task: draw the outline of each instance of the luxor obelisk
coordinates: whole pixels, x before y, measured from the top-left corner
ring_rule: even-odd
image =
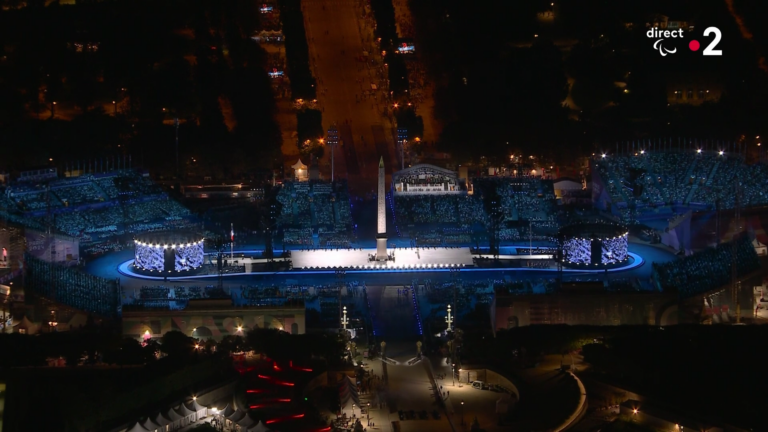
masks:
[[[377,245],[376,260],[379,261],[386,261],[388,257],[387,258],[386,213],[385,188],[385,171],[383,157],[381,157],[379,165],[378,178],[378,190],[377,199],[378,203],[377,226],[377,234],[376,241]]]

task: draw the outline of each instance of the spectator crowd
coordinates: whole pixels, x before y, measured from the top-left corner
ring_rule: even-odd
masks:
[[[714,248],[705,250],[684,258],[661,264],[654,263],[652,276],[658,288],[667,291],[677,291],[681,297],[687,297],[715,290],[729,284],[732,278],[732,264],[736,265],[737,276],[744,276],[761,268],[757,254],[748,236],[745,236],[732,242],[721,244]]]

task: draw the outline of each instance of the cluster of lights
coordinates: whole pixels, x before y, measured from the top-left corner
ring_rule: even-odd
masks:
[[[571,237],[571,239],[586,241],[598,240],[603,241],[609,240],[613,240],[625,237],[629,234],[626,231],[625,233],[614,237],[598,238],[593,239],[591,238]]]
[[[565,261],[571,264],[586,266],[597,266],[610,264],[614,264],[627,261],[629,257],[627,253],[627,241],[628,232],[614,236],[595,238],[571,237],[563,241],[563,248],[566,253]],[[601,241],[601,253],[600,262],[593,262],[592,255],[592,241]]]
[[[725,156],[725,151],[720,149],[717,153],[721,156]],[[704,150],[700,148],[696,150],[696,154],[701,154]],[[607,157],[607,153],[602,153],[601,156],[603,159]],[[645,150],[641,150],[640,149],[639,154],[645,154]],[[760,144],[762,143],[757,143],[758,146],[762,145]],[[635,156],[639,155],[635,152]]]
[[[204,256],[203,245],[203,240],[197,241],[192,243],[170,244],[155,244],[147,243],[135,240],[136,247],[135,254],[134,267],[144,270],[161,273],[165,272],[166,264],[165,266],[166,259],[173,259],[173,270],[169,270],[168,273],[175,271],[187,271],[199,268],[203,265]],[[166,257],[164,252],[170,250],[174,252],[174,258]]]
[[[412,283],[411,288],[411,296],[415,313],[419,330],[419,335],[423,335],[423,331],[421,321],[418,304],[416,300],[416,295],[414,286]]]
[[[627,238],[624,236],[619,236],[603,240],[601,247],[602,248],[601,257],[602,264],[613,264],[625,261],[628,259],[627,250]]]
[[[453,268],[462,267],[466,265],[462,263],[458,264],[452,263],[454,264],[419,264],[397,265],[390,266],[384,265],[374,265],[340,266],[328,266],[324,267],[316,266],[306,266],[301,268],[305,270],[316,269],[359,269],[363,270],[368,269],[380,269],[385,270],[390,269],[430,269]]]
[[[162,248],[163,249],[173,248],[174,249],[184,247],[190,247],[204,242],[204,238],[195,242],[190,243],[168,244],[159,244],[144,242],[138,241],[140,240],[135,240],[135,244],[140,246],[144,246],[153,247],[158,249]]]

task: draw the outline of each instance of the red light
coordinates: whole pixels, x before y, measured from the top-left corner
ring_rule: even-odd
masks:
[[[259,378],[264,379],[270,379],[270,377],[262,375],[258,375]]]
[[[289,364],[292,369],[297,370],[309,372],[312,372],[312,369],[298,367],[294,367],[292,362],[291,360]]]
[[[247,390],[247,393],[262,393],[265,391],[261,389],[253,389],[251,390]]]
[[[287,417],[278,418],[269,420],[264,423],[269,424],[270,424],[282,421],[293,419],[303,418],[306,415],[302,413],[303,414],[298,414]]]
[[[294,386],[294,383],[287,382],[281,381],[279,381],[275,380],[274,383],[280,385],[290,386]]]
[[[259,404],[257,405],[250,405],[250,409],[258,409],[262,408],[266,406],[265,404]]]

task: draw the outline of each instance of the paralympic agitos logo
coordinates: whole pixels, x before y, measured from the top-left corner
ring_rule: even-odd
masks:
[[[660,53],[661,56],[665,56],[677,53],[676,40],[685,38],[684,29],[666,30],[662,30],[657,27],[653,27],[647,30],[646,35],[649,39],[656,39],[653,44],[653,48]],[[707,47],[702,51],[702,55],[707,56],[722,56],[722,50],[714,49],[722,39],[721,31],[716,27],[707,27],[703,33],[704,38],[714,34],[713,39]],[[692,52],[698,51],[702,45],[696,40],[690,40],[687,45]]]

